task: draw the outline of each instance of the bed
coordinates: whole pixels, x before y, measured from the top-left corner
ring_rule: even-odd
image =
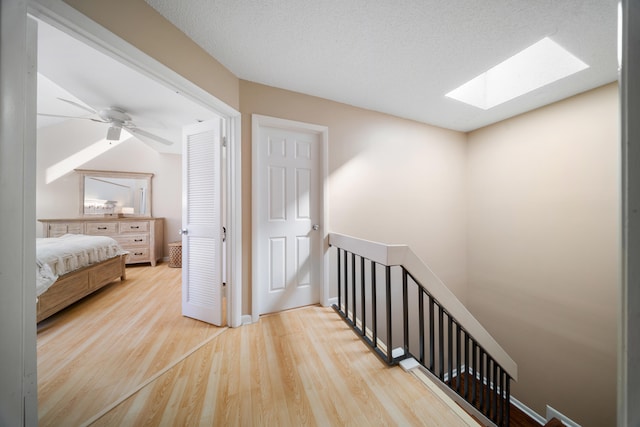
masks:
[[[67,234],[56,238],[38,238],[36,245],[36,266],[37,322],[41,321],[110,283],[118,279],[126,280],[125,265],[127,254],[114,239],[106,236],[96,236]]]

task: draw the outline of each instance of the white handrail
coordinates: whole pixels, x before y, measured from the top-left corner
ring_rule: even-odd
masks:
[[[411,249],[406,245],[387,245],[336,233],[329,233],[329,244],[360,256],[385,266],[403,266],[410,275],[434,297],[446,310],[504,370],[513,380],[517,380],[517,365],[514,361],[472,314],[467,309],[448,288]]]

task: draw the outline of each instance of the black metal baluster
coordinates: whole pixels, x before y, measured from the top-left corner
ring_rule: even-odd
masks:
[[[491,392],[492,394],[491,385],[491,360],[489,354],[485,353],[486,366],[485,375],[486,381],[485,388],[486,394],[484,404],[484,412],[487,418],[491,419]]]
[[[343,272],[344,280],[345,299],[344,308],[344,314],[347,320],[349,320],[348,313],[348,255],[346,250],[345,249],[343,254],[344,264],[344,268]]]
[[[497,364],[495,360],[491,358],[492,366],[492,381],[493,385],[492,402],[491,406],[492,418],[493,422],[497,420],[497,385],[498,387],[497,380]]]
[[[404,267],[402,268],[403,274],[402,282],[403,302],[403,330],[404,340],[403,347],[404,357],[407,357],[409,353],[408,349],[409,341],[409,329],[408,306],[408,273]]]
[[[352,253],[351,267],[352,279],[351,283],[352,287],[352,308],[353,324],[357,329],[356,316],[356,261],[356,257],[355,253]]]
[[[505,425],[508,426],[510,425],[510,382],[511,378],[507,374],[505,387],[506,401],[506,408]]]
[[[439,356],[439,378],[444,382],[444,324],[443,308],[438,303],[439,313],[439,340],[438,344]]]
[[[498,368],[499,391],[498,410],[498,423],[503,425],[504,421],[504,388],[503,379],[504,373],[501,367],[499,365]]]
[[[469,379],[470,381],[469,372],[470,365],[469,362],[469,337],[466,331],[463,330],[464,344],[465,375],[464,388],[464,397],[466,401],[469,401]]]
[[[490,415],[490,399],[491,395],[490,384],[490,374],[491,376],[490,368],[490,364],[489,355],[483,351],[484,361],[485,359],[484,370],[485,375],[483,383],[484,399],[483,412],[489,419]]]
[[[425,366],[424,359],[424,341],[425,343],[424,336],[424,290],[418,285],[418,298],[419,320],[419,344],[420,348],[419,355],[419,361],[421,365]]]
[[[476,375],[479,373],[476,369],[476,353],[477,351],[476,342],[473,338],[471,341],[471,369],[468,373],[472,376],[471,379],[471,404],[475,406],[476,402]]]
[[[447,353],[447,368],[449,376],[448,384],[451,388],[452,381],[453,371],[453,333],[452,329],[453,323],[451,316],[447,313],[448,324]]]
[[[361,315],[362,319],[361,321],[362,331],[362,335],[366,337],[366,300],[365,296],[366,292],[365,287],[365,273],[364,258],[360,256],[360,261],[361,283]]]
[[[372,339],[374,348],[377,348],[377,305],[376,274],[376,263],[373,261],[371,261],[371,276],[372,298],[372,322],[373,332],[372,330],[373,335]]]
[[[430,336],[429,341],[429,351],[430,357],[429,370],[434,373],[435,361],[435,325],[434,304],[433,297],[429,294],[429,332]]]
[[[484,394],[485,390],[484,383],[484,353],[483,349],[479,346],[479,388],[480,392],[479,397],[479,408],[482,413],[484,413],[483,402],[484,404]]]
[[[461,360],[460,362],[461,356],[461,333],[459,324],[457,322],[455,323],[456,329],[456,391],[461,395]]]
[[[337,251],[337,284],[338,290],[337,288],[338,294],[338,308],[341,309],[341,302],[342,298],[341,293],[341,259],[340,254],[341,256],[341,249],[336,247]]]
[[[491,391],[492,393],[491,386],[491,363],[490,358],[488,353],[485,353],[485,382],[486,380],[485,389],[486,393],[484,403],[484,412],[487,418],[491,419]]]
[[[391,306],[391,267],[387,265],[385,269],[386,291],[386,304],[387,326],[387,355],[388,363],[392,363],[393,359],[392,354],[392,329]]]
[[[478,373],[477,370],[477,345],[475,339],[472,342],[472,391],[471,389],[472,396],[472,400],[471,402],[474,407],[477,401],[476,382],[476,378]]]

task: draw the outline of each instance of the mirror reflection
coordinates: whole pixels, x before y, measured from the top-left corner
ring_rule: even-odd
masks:
[[[80,175],[80,215],[128,216],[151,216],[151,178],[153,174],[127,172],[80,170],[76,170]]]

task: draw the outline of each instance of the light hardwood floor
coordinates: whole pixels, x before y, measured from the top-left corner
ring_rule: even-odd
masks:
[[[127,267],[127,281],[117,281],[38,325],[37,345],[38,357],[38,390],[39,424],[43,426],[68,426],[79,425],[131,390],[148,380],[197,346],[224,330],[198,321],[181,316],[181,269],[172,269],[163,264],[154,267]]]
[[[38,336],[39,366],[42,381],[39,385],[40,425],[79,425],[84,423],[96,426],[187,425],[297,426],[302,425],[401,425],[454,426],[477,425],[449,407],[438,397],[413,376],[396,367],[390,368],[380,361],[331,309],[313,306],[262,317],[258,323],[233,329],[214,328],[180,316],[179,279],[174,270],[162,265],[158,267],[128,269],[128,280],[125,284],[112,286],[96,297],[104,307],[120,305],[116,290],[129,295],[139,283],[152,283],[162,291],[140,295],[134,307],[105,317],[94,314],[90,307],[74,307],[75,312],[59,316]],[[59,342],[51,355],[52,334],[67,334],[67,346]],[[156,323],[161,331],[171,327],[171,332],[159,333],[157,340],[149,330]],[[165,305],[177,308],[159,307],[154,297],[161,293]],[[137,352],[116,350],[121,343],[127,349],[145,347]],[[120,321],[117,326],[108,325],[107,318]],[[176,363],[176,355],[188,353],[187,357]],[[164,293],[178,295],[174,300],[165,298]],[[170,369],[162,369],[172,359],[175,364]],[[202,346],[189,353],[197,340]],[[110,345],[99,344],[108,337]],[[175,324],[184,322],[185,326],[174,328]],[[105,363],[114,367],[107,369],[101,366]],[[68,356],[76,360],[70,366]],[[85,338],[74,338],[81,333]]]

